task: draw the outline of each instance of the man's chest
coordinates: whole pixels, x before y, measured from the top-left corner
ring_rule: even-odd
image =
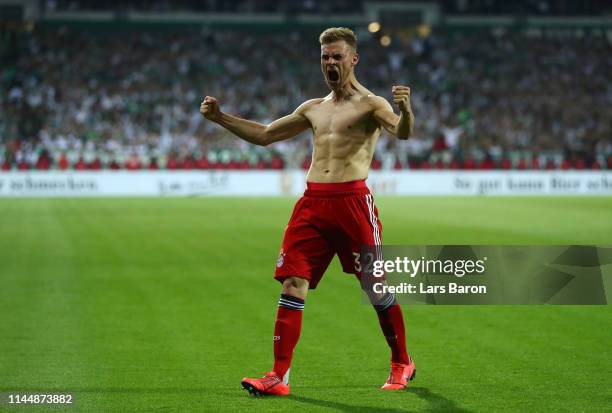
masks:
[[[318,135],[329,133],[366,133],[373,129],[373,118],[371,110],[368,106],[348,103],[341,105],[335,105],[331,103],[322,104],[307,113],[306,115],[312,126],[315,134]]]

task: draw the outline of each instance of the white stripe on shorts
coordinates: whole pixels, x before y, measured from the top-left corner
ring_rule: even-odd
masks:
[[[374,245],[375,245],[376,260],[382,260],[382,256],[381,243],[379,228],[375,213],[374,212],[373,198],[371,194],[365,195],[369,211],[370,217],[370,222],[373,228]]]

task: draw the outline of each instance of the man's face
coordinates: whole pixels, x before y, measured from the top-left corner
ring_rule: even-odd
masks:
[[[325,79],[330,89],[335,90],[342,88],[358,61],[358,54],[343,40],[321,45],[321,68]]]

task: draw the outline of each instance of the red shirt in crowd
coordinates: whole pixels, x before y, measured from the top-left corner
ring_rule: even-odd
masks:
[[[125,164],[125,168],[129,170],[138,170],[142,168],[142,165],[137,155],[133,154],[128,159]]]
[[[66,158],[65,154],[62,153],[58,161],[58,167],[60,170],[64,170],[68,169],[69,165],[68,159]]]

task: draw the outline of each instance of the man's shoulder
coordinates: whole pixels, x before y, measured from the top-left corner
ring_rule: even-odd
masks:
[[[302,114],[306,112],[307,110],[311,109],[321,103],[326,99],[324,98],[313,98],[315,99],[310,99],[304,102],[296,109],[296,113],[300,113]]]
[[[363,96],[363,101],[370,106],[372,110],[384,109],[389,108],[391,107],[388,101],[384,98],[380,96],[376,95],[372,93],[370,93]]]

